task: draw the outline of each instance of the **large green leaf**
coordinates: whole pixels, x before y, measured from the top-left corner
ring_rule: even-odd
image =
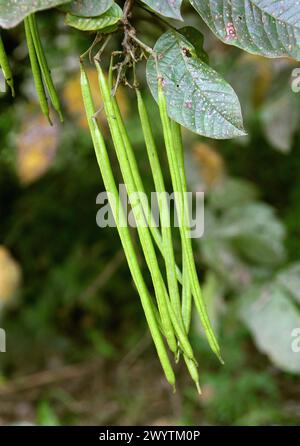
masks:
[[[300,328],[300,313],[297,308],[289,298],[288,293],[282,288],[276,284],[271,285],[251,287],[240,300],[240,310],[241,318],[252,334],[256,345],[263,353],[267,354],[272,362],[278,367],[288,372],[300,373],[300,355],[296,344],[300,345],[294,337],[295,330]]]
[[[23,20],[29,14],[37,11],[55,7],[64,3],[66,3],[71,0],[17,0],[0,0],[0,26],[4,28],[10,28],[15,26]]]
[[[240,258],[233,247],[227,242],[221,239],[214,237],[204,237],[203,239],[199,239],[199,245],[201,252],[201,257],[210,270],[214,271],[220,279],[220,282],[224,284],[231,289],[239,291],[249,285],[252,280],[252,271],[245,261]]]
[[[244,135],[243,125],[240,105],[237,97],[233,89],[221,76],[198,57],[196,49],[183,35],[178,32],[171,30],[162,35],[155,45],[154,50],[157,57],[157,65],[154,57],[150,57],[147,64],[147,80],[153,95],[157,100],[157,83],[158,71],[163,80],[163,85],[168,107],[168,113],[170,117],[188,129],[205,136],[220,139],[224,139]]]
[[[104,13],[113,5],[114,1],[112,0],[73,0],[72,2],[64,7],[64,10],[78,16],[87,17],[95,17],[100,15]]]
[[[153,11],[157,12],[163,16],[173,18],[178,20],[182,20],[181,13],[181,8],[182,0],[162,0],[164,1],[156,0],[142,0],[145,4],[149,6]]]
[[[97,17],[81,17],[67,13],[65,20],[66,24],[80,30],[87,31],[97,31],[101,30],[103,33],[107,30],[111,30],[113,26],[117,24],[121,19],[123,15],[122,9],[115,3],[112,7],[103,14]]]
[[[198,30],[190,26],[182,27],[179,31],[194,47],[196,55],[199,58],[204,62],[208,64],[209,64],[209,58],[203,47],[204,43],[204,37],[202,33]]]
[[[300,28],[300,5],[299,1],[295,0],[253,0],[253,4],[255,5],[263,11],[269,14],[273,17],[287,24]]]
[[[287,267],[283,270],[279,272],[276,278],[277,282],[286,289],[300,305],[300,263],[298,262],[293,264],[292,264]]]
[[[227,210],[233,207],[239,207],[254,201],[258,196],[258,191],[254,184],[245,180],[242,180],[238,178],[228,177],[218,182],[211,190],[208,196],[209,202],[211,207],[216,210]]]
[[[233,242],[236,248],[245,258],[256,263],[268,265],[276,265],[282,262],[285,257],[284,241],[285,233],[285,228],[276,216],[273,209],[264,203],[256,202],[248,204],[232,207],[222,216],[219,222],[219,228],[216,232],[219,237]]]
[[[190,0],[190,2],[216,35],[225,43],[237,46],[249,52],[262,55],[269,57],[275,57],[290,56],[300,61],[300,5],[299,1],[287,0]]]
[[[289,86],[288,87],[275,96],[274,94],[263,106],[261,112],[261,121],[263,125],[263,129],[266,137],[274,148],[284,153],[290,152],[300,121],[300,116],[299,99],[297,95],[293,93]]]

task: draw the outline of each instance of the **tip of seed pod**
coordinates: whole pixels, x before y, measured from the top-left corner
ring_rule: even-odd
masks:
[[[53,126],[53,123],[49,115],[47,115],[47,118],[50,125]]]
[[[219,360],[222,365],[226,364],[225,363],[225,362],[220,354],[217,355]]]
[[[176,385],[174,384],[172,385],[173,389],[173,394],[177,393],[176,392]]]
[[[213,348],[213,350],[219,360],[222,365],[226,364],[225,363],[221,355],[220,350],[219,348]]]
[[[59,109],[58,112],[58,113],[60,121],[62,124],[64,122],[64,118],[62,113]]]
[[[196,384],[196,387],[199,395],[202,395],[202,391],[199,383],[198,381],[194,384]]]

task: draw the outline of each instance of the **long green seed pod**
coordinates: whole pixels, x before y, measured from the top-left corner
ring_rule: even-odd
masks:
[[[159,310],[161,314],[162,323],[168,342],[172,342],[171,349],[176,354],[177,347],[170,338],[171,330],[169,329],[173,326],[183,352],[191,359],[195,361],[192,348],[185,332],[182,320],[176,314],[169,305],[169,297],[161,274],[156,255],[142,205],[140,199],[132,206],[137,223],[137,229],[147,264],[152,277],[153,284],[158,302]],[[133,154],[133,149],[130,142],[125,125],[119,114],[116,114],[116,110],[119,109],[115,97],[112,97],[99,63],[96,62],[99,78],[100,87],[104,103],[104,110],[106,106],[106,114],[113,138],[116,151],[123,177],[130,197],[137,192],[140,198],[140,191],[136,188],[134,177],[128,157],[129,150]],[[171,319],[171,327],[169,324],[169,319]],[[115,127],[116,121],[118,125]]]
[[[131,144],[128,137],[127,132],[125,132],[123,137],[126,148],[127,155],[134,178],[137,190],[142,193],[145,193],[145,191],[136,160],[134,153],[131,147]],[[163,244],[161,235],[156,225],[152,214],[148,208],[145,208],[144,211],[146,217],[148,217],[149,228],[156,243],[160,248],[163,253]],[[122,123],[122,119],[120,111],[118,104],[114,100],[114,107],[116,119],[124,130],[124,126]]]
[[[169,286],[169,290],[170,296],[175,296],[172,303],[177,312],[181,313],[181,308],[180,299],[176,275],[176,270],[175,257],[173,247],[171,230],[170,226],[164,227],[164,222],[170,224],[170,218],[168,206],[165,193],[166,193],[163,176],[155,142],[147,111],[140,90],[136,90],[139,114],[145,141],[156,192],[162,193],[159,203],[162,223],[162,234],[164,249],[164,256],[166,264],[167,275]],[[197,366],[193,360],[184,355],[184,358],[190,374],[196,385],[198,392],[201,393],[199,382],[199,376]],[[182,317],[188,318],[186,305],[188,304],[187,299],[189,286],[189,281],[187,284],[183,282],[183,295],[182,310],[183,308]],[[190,325],[183,320],[184,325],[187,333]],[[185,282],[188,277],[183,270],[183,278]],[[167,213],[166,217],[163,217],[164,213]],[[189,293],[190,301],[192,295]]]
[[[184,252],[183,253],[183,269],[182,276],[183,274],[182,295],[182,316],[185,328],[187,333],[189,332],[191,320],[192,304],[192,296],[190,283],[189,278],[187,262],[186,256]]]
[[[200,381],[197,364],[185,355],[184,354],[184,359],[189,372],[191,377],[195,384],[198,392],[200,394],[202,393],[199,381]]]
[[[31,14],[29,17],[30,28],[33,41],[41,72],[42,72],[43,78],[49,94],[50,99],[54,108],[57,112],[59,116],[61,122],[63,122],[63,117],[60,103],[57,92],[55,88],[51,74],[46,57],[44,52],[39,33],[35,14]]]
[[[169,306],[169,299],[167,291],[158,266],[154,248],[151,246],[151,254],[153,262],[152,265],[156,274],[160,276],[169,311],[169,314],[177,337],[180,342],[180,346],[185,354],[195,362],[191,346],[186,334],[181,314],[180,302],[180,298],[178,295],[179,302],[175,301],[175,312],[172,306]],[[137,163],[132,170],[132,163],[130,163],[130,158],[136,163],[132,146],[117,103],[114,96],[111,100],[113,104],[115,116],[119,126],[120,132],[122,136],[125,148],[124,157],[127,157],[129,164],[129,171],[131,168],[131,179],[130,179],[134,188],[139,191],[135,182],[136,176],[138,173]],[[144,207],[142,203],[140,204],[144,215],[148,209]],[[150,220],[145,219],[145,227]],[[151,239],[148,235],[148,240],[152,243]],[[148,254],[148,248],[146,254]],[[168,255],[170,253],[164,253]],[[148,226],[147,228],[149,233]],[[164,213],[165,215],[165,208]]]
[[[188,269],[192,292],[197,310],[201,319],[202,324],[206,333],[208,341],[212,349],[222,363],[223,361],[220,353],[220,349],[212,328],[207,312],[202,296],[197,274],[193,253],[191,241],[189,234],[189,227],[186,223],[186,215],[187,211],[185,207],[185,202],[181,185],[180,172],[177,160],[177,151],[182,149],[175,146],[176,140],[173,135],[167,111],[167,106],[161,79],[158,79],[158,102],[164,134],[165,142],[173,187],[174,191],[178,192],[176,203],[178,213],[180,220],[180,230],[182,246],[186,256],[186,261]]]
[[[0,34],[0,66],[3,72],[4,77],[7,84],[10,88],[12,96],[15,97],[15,94],[13,77],[9,62],[7,55],[5,51],[4,45]]]
[[[191,321],[192,301],[192,296],[190,283],[189,278],[187,262],[185,251],[183,251],[182,256],[182,298],[182,315],[187,334],[189,331]],[[171,128],[173,135],[175,139],[175,145],[178,149],[177,154],[177,160],[180,174],[179,176],[181,184],[181,189],[183,193],[183,200],[186,196],[187,190],[187,183],[184,162],[184,151],[181,136],[180,127],[175,121],[171,120]],[[189,216],[187,212],[187,222],[189,225]]]
[[[25,31],[28,48],[29,55],[33,76],[36,89],[41,109],[43,113],[47,118],[50,124],[52,124],[49,114],[49,109],[44,87],[43,83],[40,69],[31,33],[29,17],[26,17],[24,20]]]
[[[125,157],[127,157],[129,164],[129,170],[131,170],[131,180],[136,190],[140,191],[140,190],[144,191],[143,185],[140,178],[139,187],[139,189],[136,182],[136,178],[140,176],[133,150],[126,127],[123,120],[115,97],[110,97],[113,104],[114,116],[118,123],[125,147]],[[180,342],[180,346],[185,354],[193,361],[196,362],[194,358],[192,349],[185,330],[180,309],[180,305],[177,300],[177,308],[175,312],[171,311],[173,307],[169,308],[169,312],[175,332]],[[155,258],[155,263],[154,268],[161,276],[156,259],[154,248],[152,248],[153,256],[153,261]],[[148,210],[148,207],[143,207],[143,200],[141,204],[144,216]],[[168,299],[168,294],[165,288],[164,282],[161,277],[162,285],[164,287],[166,299]],[[151,224],[151,219],[146,219],[145,226]],[[151,243],[151,238],[148,239]]]
[[[136,182],[136,187],[141,193],[145,193],[140,173],[137,164],[133,150],[131,149],[131,145],[129,141],[127,136],[125,134],[124,142],[126,145],[127,154],[131,169],[133,173],[135,184]],[[153,216],[148,207],[144,207],[144,213],[153,238],[160,252],[164,256],[164,250],[162,237],[159,230],[156,226],[154,221]],[[123,121],[122,120],[120,110],[117,104],[115,104],[115,116],[119,123]],[[176,276],[179,283],[182,284],[182,274],[178,266],[176,264]],[[109,85],[111,91],[112,89],[112,70],[110,66]],[[142,206],[147,205],[143,200]]]
[[[189,333],[190,325],[191,321],[192,301],[192,295],[190,282],[189,277],[187,261],[187,257],[185,251],[183,251],[182,256],[182,316],[184,325],[187,333]],[[179,168],[180,173],[179,177],[181,182],[181,189],[183,192],[183,199],[187,190],[187,184],[185,171],[184,164],[184,153],[183,146],[178,139],[177,140],[177,146],[182,149],[177,151],[177,160]],[[199,394],[201,394],[201,388],[199,382],[199,376],[198,369],[194,363],[188,358],[184,356],[185,361],[191,376],[195,383]],[[175,121],[171,121],[172,131],[176,131],[174,136],[176,139],[180,134],[180,127]]]
[[[169,294],[174,308],[179,318],[181,318],[181,308],[180,297],[176,274],[176,265],[171,232],[169,206],[167,201],[165,185],[159,159],[147,111],[140,91],[137,89],[136,91],[139,114],[150,165],[154,182],[156,193],[158,194],[158,198],[162,231],[162,236],[164,256],[166,266]]]
[[[143,210],[140,204],[139,198],[136,194],[136,199],[134,203],[130,203],[137,223],[137,229],[147,264],[151,274],[156,296],[164,333],[171,351],[176,355],[177,345],[167,306],[165,293],[163,286],[163,280],[157,262],[155,251],[153,247],[149,231],[145,222]],[[122,134],[115,116],[115,111],[111,94],[104,75],[99,63],[95,61],[98,73],[99,84],[105,111],[111,134],[121,170],[126,186],[128,194],[132,198],[137,191],[132,176],[130,165],[127,156]]]
[[[165,296],[166,296],[165,300],[167,307],[175,333],[179,342],[180,346],[186,357],[196,364],[196,362],[193,351],[187,336],[181,319],[177,317],[170,301],[168,297],[167,291],[164,285],[163,284],[164,290]]]
[[[125,218],[120,202],[118,191],[115,182],[104,140],[96,121],[94,118],[95,110],[91,93],[88,79],[83,67],[81,65],[81,85],[82,93],[87,119],[94,146],[97,159],[106,190],[109,192],[108,197],[114,196],[114,203],[111,203],[112,210],[115,210],[115,203],[118,207],[114,216],[117,223],[117,227],[121,241],[131,273],[140,297],[143,308],[149,327],[159,358],[167,379],[170,384],[175,388],[175,377],[163,341],[153,309],[151,299],[143,278],[128,227],[124,224]]]

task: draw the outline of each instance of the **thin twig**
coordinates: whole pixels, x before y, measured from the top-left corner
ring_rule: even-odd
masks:
[[[103,37],[98,34],[100,33],[97,33],[94,40],[91,45],[84,53],[80,55],[80,59],[82,62],[84,58],[88,55],[89,55],[89,59],[92,50],[97,43],[101,42],[102,38]]]
[[[123,12],[123,22],[125,25],[127,21],[128,24],[128,20],[131,14],[132,9],[134,2],[134,0],[126,0],[124,5]]]
[[[94,295],[108,282],[118,269],[124,260],[124,254],[121,249],[106,266],[99,276],[97,276],[91,284],[81,294],[79,298],[80,301],[84,301]]]
[[[11,380],[6,384],[0,385],[0,396],[2,396],[17,393],[21,391],[25,391],[52,384],[56,382],[79,378],[88,373],[99,368],[101,361],[98,359],[91,362],[65,366],[57,369],[50,370],[46,370]]]
[[[129,35],[131,39],[135,41],[138,45],[148,53],[150,54],[154,54],[155,53],[153,49],[149,46],[144,43],[136,37],[135,33],[131,32],[130,31]]]
[[[111,34],[109,34],[105,39],[103,44],[97,53],[94,57],[95,58],[98,60],[100,60],[102,54],[108,43],[111,38]],[[90,52],[90,61],[92,64],[92,59],[91,54]]]

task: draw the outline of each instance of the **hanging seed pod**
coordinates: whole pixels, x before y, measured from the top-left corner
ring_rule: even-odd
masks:
[[[189,299],[191,302],[191,293],[188,292],[189,286],[188,276],[183,273],[183,277],[186,283],[183,283],[183,289],[182,316],[181,313],[181,306],[177,280],[176,275],[176,266],[172,240],[171,229],[169,225],[170,221],[170,215],[163,216],[166,212],[169,214],[168,204],[166,201],[166,193],[163,176],[156,147],[147,111],[140,90],[136,90],[139,114],[150,165],[155,187],[157,193],[161,193],[162,200],[160,200],[160,210],[164,251],[169,289],[173,307],[180,315],[187,334],[189,327],[189,323],[184,323],[184,318],[189,321],[190,313],[190,308],[188,308]],[[193,360],[184,355],[185,361],[190,374],[197,387],[198,392],[201,393],[199,382],[199,376],[197,366]]]
[[[30,25],[30,29],[35,50],[40,68],[50,99],[54,109],[56,110],[59,116],[61,122],[63,122],[63,117],[61,109],[60,103],[57,92],[55,88],[51,74],[41,41],[39,33],[35,14],[31,14],[28,19]]]
[[[177,316],[181,318],[181,310],[180,297],[176,273],[176,265],[171,232],[169,206],[167,201],[166,192],[164,181],[156,147],[147,111],[140,91],[136,89],[139,115],[142,127],[145,142],[152,174],[154,181],[156,193],[159,194],[159,201],[160,217],[162,229],[162,238],[165,262],[166,264],[167,277],[170,297]]]
[[[4,45],[0,34],[0,66],[2,70],[5,80],[11,91],[12,97],[15,97],[15,94],[13,77],[9,62],[7,55],[5,51]]]
[[[212,350],[217,356],[222,364],[223,362],[219,346],[213,331],[207,312],[202,296],[197,274],[189,232],[189,225],[187,221],[188,210],[185,203],[184,194],[180,177],[180,172],[177,157],[181,156],[182,147],[180,127],[175,126],[176,133],[172,133],[171,123],[167,111],[167,105],[163,90],[162,80],[160,76],[158,79],[158,102],[163,129],[165,143],[174,192],[178,192],[177,196],[176,205],[178,215],[182,246],[186,260],[186,264],[188,269],[189,278],[196,308],[198,312],[208,340]]]
[[[163,280],[158,265],[156,255],[148,228],[146,224],[141,204],[137,201],[132,207],[137,224],[137,228],[145,257],[151,274],[156,296],[164,333],[171,351],[176,354],[177,348],[177,344],[166,301],[166,295],[163,284]],[[116,117],[114,102],[116,100],[112,96],[104,75],[100,65],[97,61],[96,66],[98,73],[99,84],[105,112],[111,133],[122,174],[127,190],[129,197],[139,192],[136,188],[130,165],[127,156],[126,147],[123,139],[127,137],[122,123]]]
[[[35,86],[39,101],[42,112],[47,118],[51,126],[52,122],[50,118],[48,104],[43,83],[40,69],[35,49],[32,36],[30,22],[29,17],[24,18],[24,24],[29,56],[33,75]]]
[[[125,218],[122,208],[118,208],[114,216],[117,223],[117,227],[122,244],[132,276],[140,296],[142,304],[149,327],[163,370],[169,383],[175,388],[175,376],[167,354],[159,328],[157,318],[153,309],[153,305],[142,275],[134,246],[132,242],[129,230],[125,223]],[[106,190],[114,197],[114,203],[120,203],[118,193],[108,155],[104,140],[94,117],[95,110],[88,80],[85,72],[83,66],[81,66],[81,88],[85,109],[99,167],[101,172]],[[111,209],[115,209],[114,204]]]

